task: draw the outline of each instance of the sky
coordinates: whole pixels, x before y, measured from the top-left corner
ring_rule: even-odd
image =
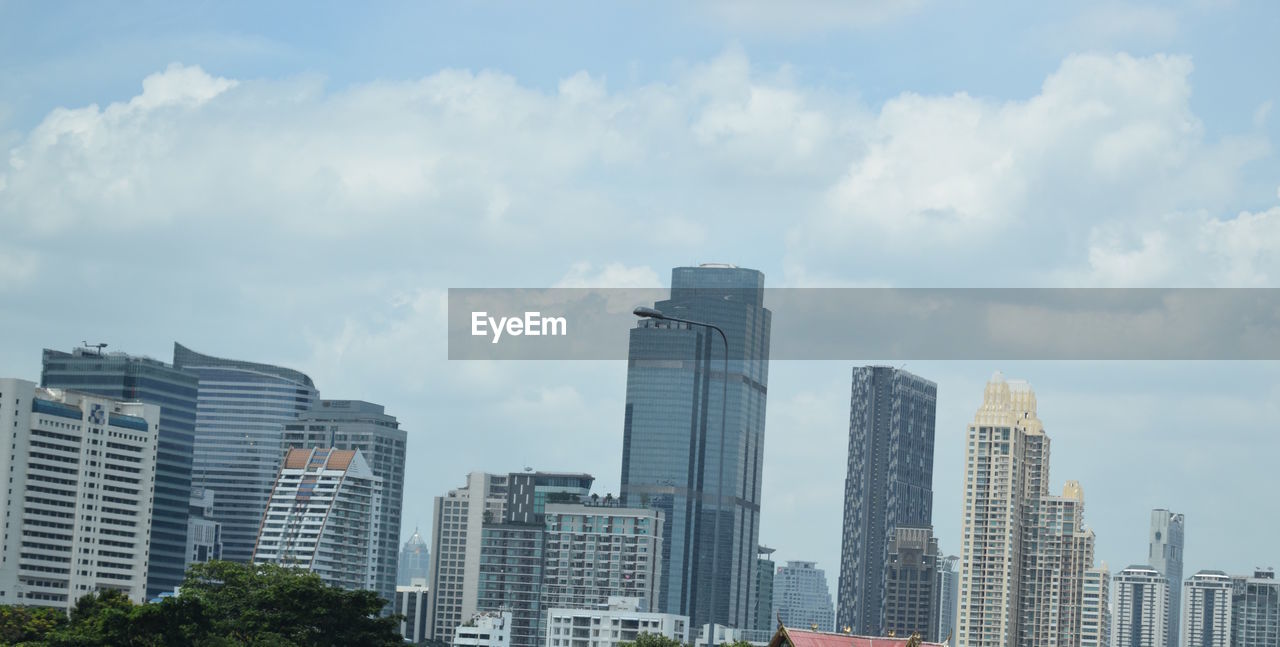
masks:
[[[600,493],[618,492],[625,383],[624,362],[448,362],[445,291],[451,287],[664,287],[674,266],[721,261],[762,270],[769,287],[1275,287],[1280,275],[1280,164],[1276,156],[1280,3],[1238,1],[971,3],[943,0],[554,3],[28,2],[0,0],[0,373],[38,380],[41,349],[106,341],[111,349],[169,360],[175,340],[206,354],[278,364],[308,372],[324,397],[383,403],[410,433],[403,534],[430,527],[431,498],[463,484],[468,471],[570,470],[594,473]],[[1280,368],[1275,362],[911,362],[905,368],[939,383],[933,517],[944,551],[958,552],[964,433],[993,371],[1032,382],[1052,444],[1052,486],[1079,479],[1099,556],[1115,570],[1145,561],[1149,509],[1164,506],[1187,514],[1186,573],[1210,567],[1238,574],[1276,563],[1280,519],[1266,513],[1278,487]],[[761,537],[779,560],[815,560],[836,586],[852,361],[779,361],[770,370]]]

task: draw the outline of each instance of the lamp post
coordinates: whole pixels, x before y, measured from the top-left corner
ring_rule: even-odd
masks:
[[[717,463],[716,496],[715,516],[713,522],[713,545],[711,583],[711,594],[709,602],[707,647],[712,647],[714,638],[714,618],[718,564],[719,525],[723,500],[723,465],[724,459],[727,409],[728,365],[728,347],[727,336],[721,328],[712,324],[669,316],[654,308],[639,306],[632,311],[638,317],[669,321],[704,327],[718,332],[722,340],[724,348],[722,383],[722,413],[720,421],[719,448]]]

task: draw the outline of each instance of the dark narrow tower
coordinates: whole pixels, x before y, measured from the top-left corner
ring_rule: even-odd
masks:
[[[905,526],[931,528],[932,482],[937,386],[932,382],[893,367],[867,366],[853,369],[841,564],[838,585],[837,626],[861,635],[885,635],[885,587],[889,545],[896,527]]]

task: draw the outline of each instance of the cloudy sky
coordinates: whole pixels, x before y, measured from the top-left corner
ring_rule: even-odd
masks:
[[[617,492],[625,374],[622,362],[448,362],[445,344],[445,290],[450,287],[663,287],[674,265],[724,261],[763,270],[770,286],[1002,287],[1069,286],[1274,287],[1280,277],[1280,165],[1276,156],[1280,4],[1239,0],[983,4],[947,0],[654,3],[431,4],[82,2],[0,2],[0,374],[38,380],[40,350],[100,341],[114,349],[169,359],[174,340],[204,353],[287,365],[310,373],[324,396],[383,402],[411,434],[403,530],[429,526],[430,500],[477,470],[562,469],[594,472],[601,492]],[[1145,561],[1147,510],[1166,506],[1188,514],[1187,567],[1240,571],[1280,562],[1275,546],[1280,367],[1272,362],[965,362],[910,362],[906,367],[939,383],[935,521],[946,551],[958,550],[963,433],[993,370],[1033,382],[1054,447],[1053,481],[1082,480],[1100,557],[1116,568]],[[770,374],[762,536],[785,559],[816,559],[835,588],[851,362],[775,362]]]

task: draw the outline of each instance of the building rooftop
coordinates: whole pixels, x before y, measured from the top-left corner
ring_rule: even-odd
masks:
[[[778,630],[768,647],[907,647],[910,637],[873,637],[831,633],[783,627]],[[943,647],[946,643],[937,643],[920,641],[920,647]]]

